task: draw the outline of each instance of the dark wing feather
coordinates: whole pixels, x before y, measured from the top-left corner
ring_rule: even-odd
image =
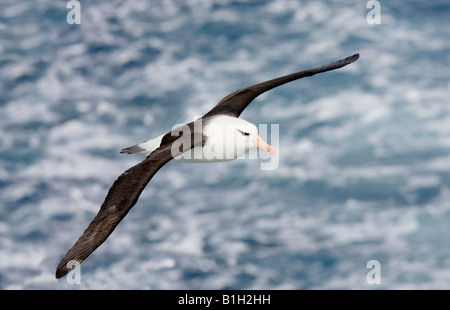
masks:
[[[166,134],[162,139],[161,146],[144,159],[142,162],[132,167],[119,176],[117,180],[112,185],[98,213],[84,232],[68,252],[58,265],[56,273],[56,278],[61,278],[72,270],[85,259],[108,238],[119,223],[136,203],[140,195],[148,183],[161,167],[174,158],[194,147],[204,143],[204,138],[201,132],[195,132],[196,128],[202,127],[192,122]],[[201,119],[196,121],[201,123]]]
[[[56,278],[60,278],[67,274],[86,258],[98,247],[104,242],[137,201],[141,193],[147,184],[159,169],[165,164],[172,159],[170,144],[162,148],[157,149],[144,160],[126,171],[114,182],[107,195],[98,213],[84,232],[68,252],[58,265],[56,273]]]
[[[354,62],[359,58],[359,54],[354,55],[346,58],[317,68],[301,71],[281,77],[240,89],[230,94],[224,98],[210,111],[204,117],[220,114],[223,114],[236,117],[239,117],[245,108],[259,95],[269,90],[289,82],[305,77],[312,76],[316,74],[340,68],[345,66]]]

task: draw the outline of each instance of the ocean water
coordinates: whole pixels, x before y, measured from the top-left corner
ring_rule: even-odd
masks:
[[[450,289],[450,67],[450,5],[447,0],[421,1],[379,1],[380,24],[368,24],[368,1],[213,0],[167,1],[81,1],[81,24],[67,24],[67,1],[59,0],[0,1],[0,289]],[[174,124],[189,121],[205,113],[222,98],[237,89],[303,69],[325,64],[358,52],[362,56],[356,63],[335,71],[296,81],[275,89],[257,98],[241,116],[255,124],[279,125],[277,169],[261,170],[261,159],[237,160],[225,163],[203,164],[167,163],[150,182],[138,202],[105,243],[81,265],[79,285],[54,277],[56,266],[96,214],[111,184],[122,172],[144,158],[138,155],[118,155],[121,149],[167,132]],[[379,284],[372,284],[370,274],[377,268]],[[379,267],[370,267],[374,259]]]

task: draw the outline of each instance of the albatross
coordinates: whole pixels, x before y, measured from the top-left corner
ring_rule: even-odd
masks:
[[[190,123],[175,128],[169,132],[148,141],[125,148],[119,153],[138,153],[146,155],[145,159],[120,175],[110,188],[105,199],[98,212],[85,231],[73,245],[57,266],[56,278],[60,278],[66,275],[82,262],[106,240],[116,227],[136,203],[140,195],[153,176],[168,162],[172,160],[178,160],[182,162],[208,162],[233,160],[245,154],[249,149],[255,147],[274,155],[277,151],[261,138],[255,125],[239,117],[246,107],[260,94],[284,84],[305,77],[341,68],[358,60],[360,54],[356,54],[317,68],[300,71],[240,89],[226,96],[202,117]]]

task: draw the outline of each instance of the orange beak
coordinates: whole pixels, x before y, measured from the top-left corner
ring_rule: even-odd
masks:
[[[265,142],[257,133],[254,140],[254,145],[255,147],[267,152],[274,156],[276,155],[276,149],[270,145]]]

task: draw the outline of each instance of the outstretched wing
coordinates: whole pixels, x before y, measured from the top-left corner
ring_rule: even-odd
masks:
[[[223,114],[236,117],[239,117],[245,108],[259,95],[269,90],[289,82],[305,77],[312,76],[316,74],[340,68],[345,66],[354,62],[359,58],[359,54],[354,55],[326,65],[312,69],[301,71],[281,77],[240,89],[230,94],[224,98],[210,111],[204,117],[216,115],[217,114]]]
[[[56,278],[60,278],[67,274],[85,259],[98,247],[104,242],[137,201],[141,193],[147,184],[161,167],[173,158],[171,152],[171,143],[156,150],[140,163],[127,170],[114,182],[107,195],[98,213],[84,232],[68,252],[58,265],[56,273]]]

